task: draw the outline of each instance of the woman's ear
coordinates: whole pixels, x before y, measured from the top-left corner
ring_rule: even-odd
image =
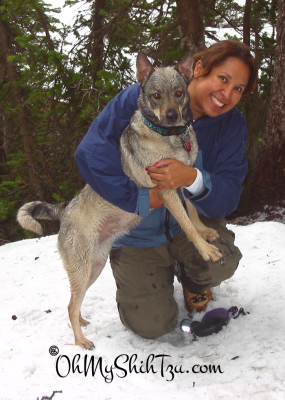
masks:
[[[202,62],[201,60],[198,60],[195,66],[193,74],[194,78],[195,78],[195,77],[200,75],[203,69]]]

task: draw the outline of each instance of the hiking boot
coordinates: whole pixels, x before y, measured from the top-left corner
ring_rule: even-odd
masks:
[[[195,312],[201,312],[205,310],[209,301],[213,300],[211,288],[204,291],[199,294],[192,293],[188,291],[184,285],[182,285],[183,289],[184,298],[185,306],[187,310],[191,315]]]

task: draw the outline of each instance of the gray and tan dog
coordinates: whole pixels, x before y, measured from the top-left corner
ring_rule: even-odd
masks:
[[[189,102],[187,87],[191,74],[193,59],[189,54],[175,67],[158,68],[154,69],[144,53],[140,52],[137,59],[137,77],[141,87],[141,93],[138,101],[139,109],[133,116],[129,125],[123,133],[120,142],[121,158],[124,171],[136,184],[138,188],[151,188],[155,187],[145,169],[161,159],[174,158],[187,165],[193,165],[197,157],[198,147],[195,132],[191,126],[181,135],[181,127],[187,125],[189,118],[188,112]],[[51,205],[40,202],[27,203],[19,209],[17,218],[22,227],[42,236],[42,228],[37,220],[50,219],[59,219],[61,223],[58,239],[58,248],[70,281],[71,297],[68,309],[76,344],[86,349],[92,349],[95,345],[84,337],[81,328],[89,323],[81,317],[81,306],[87,289],[95,282],[105,265],[109,252],[116,237],[126,234],[130,228],[139,224],[142,218],[135,214],[129,213],[113,205],[101,197],[87,184],[81,192],[67,205]],[[199,219],[196,209],[186,200],[190,218],[188,216],[176,191],[172,190],[163,190],[160,195],[165,205],[178,222],[190,241],[195,245],[204,260],[219,261],[223,256],[216,247],[206,242],[215,240],[219,237],[217,232],[204,226]],[[169,128],[171,135],[164,136],[150,128],[152,125]],[[191,142],[191,152],[186,151],[185,140]]]

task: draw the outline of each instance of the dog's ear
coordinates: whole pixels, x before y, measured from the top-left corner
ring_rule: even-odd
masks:
[[[153,66],[152,65],[148,59],[146,55],[143,51],[141,51],[138,53],[137,60],[137,79],[140,85],[142,86],[144,82],[150,75],[154,70]]]
[[[175,67],[176,70],[181,73],[181,74],[185,79],[186,81],[190,81],[191,78],[193,74],[193,67],[194,59],[192,53],[188,52],[184,57]]]

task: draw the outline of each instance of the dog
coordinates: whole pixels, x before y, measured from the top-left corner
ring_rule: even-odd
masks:
[[[192,74],[193,57],[187,54],[177,66],[154,68],[144,53],[140,52],[137,57],[137,78],[141,88],[138,104],[138,108],[120,139],[121,160],[124,173],[135,182],[138,188],[152,188],[156,186],[146,171],[147,167],[162,159],[174,158],[187,165],[194,165],[198,152],[198,146],[196,136],[192,126],[186,126],[189,122],[189,101],[187,86]],[[87,184],[79,194],[67,204],[52,205],[37,201],[25,204],[18,210],[17,219],[21,226],[40,235],[43,234],[41,224],[36,220],[60,220],[60,230],[58,236],[58,249],[70,281],[71,295],[68,311],[75,338],[75,344],[87,349],[94,349],[94,344],[83,336],[81,327],[90,323],[81,316],[81,306],[87,289],[95,282],[105,265],[114,240],[141,222],[142,217],[125,211],[113,205],[101,197]],[[190,217],[189,218],[176,190],[163,190],[160,194],[164,204],[176,219],[190,240],[197,248],[204,260],[220,261],[223,257],[217,247],[207,242],[216,240],[220,237],[217,232],[203,225],[195,208],[189,200],[185,199]],[[151,129],[154,126],[163,127],[169,130],[170,134],[166,137]],[[191,142],[191,151],[185,147]],[[183,125],[186,131],[181,133]]]

